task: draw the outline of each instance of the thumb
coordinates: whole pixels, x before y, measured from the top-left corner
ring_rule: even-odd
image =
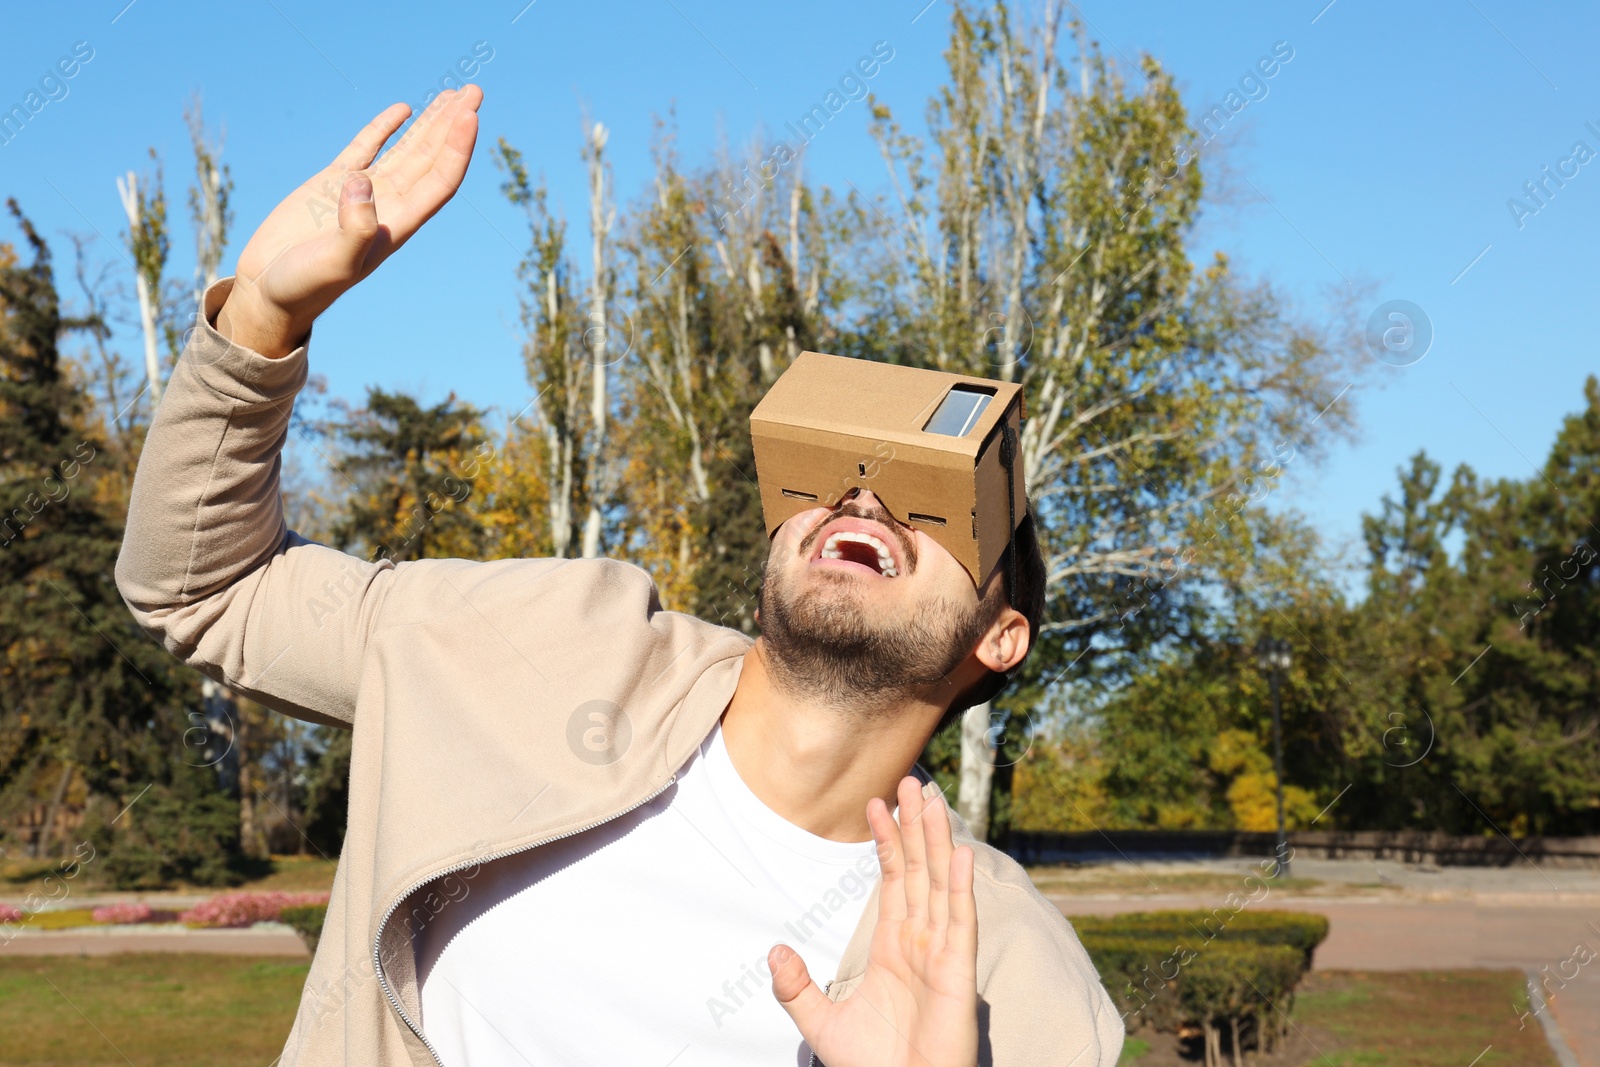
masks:
[[[799,955],[786,945],[778,943],[768,953],[768,963],[772,976],[772,989],[777,1000],[791,1018],[807,1043],[814,1049],[816,1038],[822,1027],[823,1016],[833,1004],[810,977],[807,967]]]
[[[338,256],[353,274],[359,275],[367,254],[378,231],[378,221],[371,178],[364,173],[356,172],[347,177],[342,188],[338,212]]]

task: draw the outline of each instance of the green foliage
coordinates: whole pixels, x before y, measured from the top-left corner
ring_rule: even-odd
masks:
[[[285,907],[280,911],[279,920],[294,929],[305,943],[309,951],[315,953],[323,927],[327,910],[327,904],[315,904]]]
[[[388,558],[397,562],[436,556],[475,556],[483,538],[480,523],[463,505],[470,496],[478,466],[472,453],[484,445],[479,410],[457,401],[453,394],[437,405],[425,406],[411,396],[371,387],[364,408],[333,428],[346,450],[341,465],[352,485],[343,516],[334,524],[333,539],[338,548],[360,547],[372,558]]]
[[[219,793],[214,772],[187,766],[184,733],[192,725],[185,708],[197,702],[197,677],[140,634],[114,585],[113,570],[121,536],[121,514],[106,486],[121,475],[89,413],[92,408],[58,348],[65,333],[93,324],[63,318],[48,248],[12,201],[11,209],[32,253],[32,263],[19,263],[9,247],[0,246],[0,610],[0,813],[5,821],[40,802],[36,783],[71,781],[61,768],[74,768],[98,807],[101,829],[88,831],[115,881],[151,886],[173,877],[222,882],[237,858],[236,802]],[[71,849],[73,842],[55,840],[50,849]],[[112,828],[117,811],[133,805]]]
[[[629,269],[622,290],[632,325],[632,355],[619,364],[621,424],[614,433],[622,462],[620,536],[612,540],[657,577],[666,605],[751,633],[768,542],[757,493],[748,419],[757,401],[802,349],[838,347],[831,322],[850,287],[831,258],[839,214],[831,196],[801,186],[795,167],[782,170],[772,183],[743,182],[736,162],[688,172],[675,155],[670,131],[665,129],[655,149],[656,171],[653,193],[626,222],[624,249]],[[723,204],[741,200],[730,213]]]
[[[1226,907],[1213,910],[1177,910],[1131,913],[1108,916],[1080,916],[1071,920],[1080,935],[1185,941],[1191,943],[1217,940],[1246,942],[1265,945],[1287,945],[1300,953],[1302,969],[1309,969],[1315,948],[1328,937],[1329,921],[1325,916],[1309,912],[1283,911],[1234,910]]]
[[[595,449],[596,428],[590,406],[584,403],[584,393],[597,369],[586,344],[590,323],[578,304],[578,274],[567,253],[565,220],[549,212],[547,190],[542,180],[534,186],[521,153],[501,138],[493,158],[507,176],[500,189],[510,203],[521,208],[528,219],[530,248],[518,265],[522,322],[528,334],[523,346],[524,375],[535,394],[530,406],[537,422],[536,457],[545,488],[546,513],[541,524],[530,515],[525,520],[546,527],[551,555],[562,558],[578,555],[585,513],[599,487],[589,485],[589,456]]]
[[[1297,984],[1310,968],[1313,950],[1328,934],[1326,918],[1294,912],[1238,910],[1224,907],[1211,911],[1176,911],[1073,918],[1072,922],[1130,1031],[1142,1025],[1171,1031],[1186,1023],[1199,1023],[1207,1033],[1207,1062],[1211,1062],[1216,1031],[1226,1023],[1237,1039],[1249,1032],[1260,1046],[1273,1033],[1263,1026],[1264,1021],[1287,1008]]]
[[[1283,685],[1285,777],[1291,826],[1435,830],[1454,833],[1582,834],[1600,831],[1600,552],[1600,383],[1588,380],[1582,410],[1565,420],[1542,471],[1526,479],[1484,483],[1465,465],[1447,479],[1438,464],[1420,452],[1399,474],[1398,487],[1365,522],[1366,598],[1352,604],[1333,586],[1336,569],[1292,516],[1241,515],[1240,523],[1257,529],[1250,568],[1197,618],[1195,634],[1150,656],[1097,711],[1108,826],[1266,829],[1270,826],[1270,702],[1251,649],[1262,632],[1288,637],[1295,655]]]
[[[946,58],[949,75],[930,103],[927,142],[904,132],[885,103],[873,101],[874,133],[892,170],[894,202],[864,204],[854,230],[862,311],[841,329],[844,352],[1021,382],[1027,402],[1021,457],[1048,570],[1048,610],[1018,691],[1009,695],[995,724],[1014,744],[999,760],[991,791],[991,838],[1001,839],[1012,817],[1011,785],[1028,730],[1019,723],[1066,679],[1115,686],[1139,670],[1166,642],[1191,636],[1209,604],[1252,552],[1250,524],[1237,521],[1246,504],[1272,489],[1291,439],[1310,452],[1345,428],[1340,411],[1317,419],[1349,381],[1353,353],[1340,337],[1308,326],[1270,286],[1241,276],[1223,255],[1197,262],[1190,246],[1206,186],[1189,119],[1173,77],[1149,56],[1134,73],[1106,59],[1078,21],[1061,26],[1061,9],[993,3],[955,3]],[[1206,821],[1210,811],[1173,812],[1172,818]],[[1076,63],[1062,59],[1068,33],[1077,47]]]
[[[315,727],[313,741],[306,749],[307,778],[304,797],[305,821],[301,827],[310,845],[325,857],[337,857],[342,849],[348,805],[349,780],[353,738],[351,731],[332,727]]]
[[[128,235],[128,247],[133,256],[136,272],[148,287],[151,294],[160,294],[163,287],[163,275],[170,251],[170,235],[167,222],[167,207],[161,161],[152,147],[148,154],[155,167],[154,178],[135,179],[134,195],[137,224]]]
[[[218,789],[215,772],[209,768],[186,767],[175,771],[171,782],[151,786],[120,819],[105,801],[92,805],[85,826],[85,837],[103,858],[105,878],[117,889],[160,889],[176,882],[205,886],[227,886],[241,883],[246,863],[237,853],[239,823],[238,802]]]

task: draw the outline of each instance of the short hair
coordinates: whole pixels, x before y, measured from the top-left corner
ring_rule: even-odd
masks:
[[[1028,623],[1030,642],[1023,659],[1007,673],[989,671],[986,677],[956,697],[936,728],[935,733],[943,730],[969,708],[993,700],[1006,689],[1038,644],[1047,598],[1047,574],[1031,504],[997,563],[1003,592],[989,618],[991,623],[1003,606],[1008,605],[1022,614]],[[1011,584],[1011,561],[1014,554],[1016,559],[1016,589]]]

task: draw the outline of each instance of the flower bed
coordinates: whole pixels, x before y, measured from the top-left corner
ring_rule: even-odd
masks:
[[[21,921],[25,914],[19,909],[11,905],[0,903],[0,922],[14,922]]]
[[[181,914],[179,920],[192,926],[229,928],[246,927],[258,922],[278,921],[284,908],[328,903],[329,893],[236,892],[221,894]]]
[[[152,916],[152,909],[145,903],[116,903],[94,908],[91,913],[93,922],[103,924],[132,924],[148,922]]]

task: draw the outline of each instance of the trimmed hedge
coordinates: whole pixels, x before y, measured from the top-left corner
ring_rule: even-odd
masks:
[[[1328,935],[1329,921],[1325,916],[1310,913],[1278,910],[1229,912],[1225,907],[1210,912],[1199,910],[1175,910],[1077,918],[1071,921],[1081,935],[1100,934],[1186,941],[1192,946],[1215,940],[1291,946],[1302,954],[1305,969],[1309,969],[1314,951]]]
[[[1186,1025],[1198,1025],[1204,1034],[1207,1067],[1221,1063],[1221,1032],[1230,1030],[1234,1062],[1240,1063],[1247,1040],[1263,1051],[1283,1032],[1295,989],[1329,928],[1325,917],[1297,912],[1218,909],[1214,911],[1171,911],[1077,918],[1072,921],[1131,1033],[1142,1025],[1173,1032]]]
[[[327,903],[290,906],[282,908],[278,917],[279,921],[294,928],[313,955],[317,948],[327,912]]]

